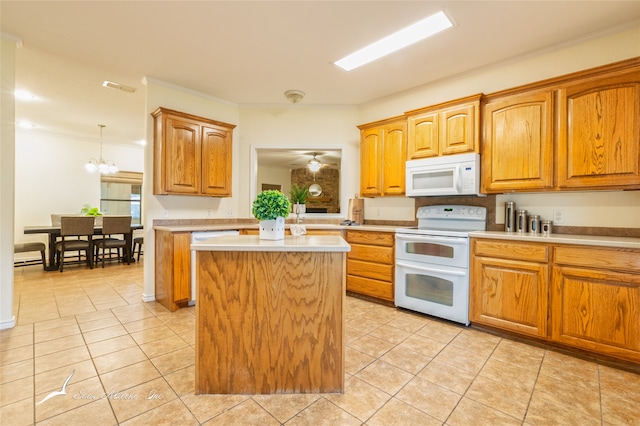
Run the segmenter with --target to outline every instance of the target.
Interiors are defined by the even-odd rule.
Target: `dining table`
[[[55,260],[56,251],[55,246],[57,240],[61,235],[61,229],[59,225],[53,225],[49,226],[24,226],[24,234],[48,234],[48,264],[44,266],[46,271],[58,270]],[[125,234],[125,240],[127,243],[129,257],[130,262],[136,262],[132,251],[133,243],[133,231],[144,229],[142,224],[132,224],[130,233]],[[97,224],[94,228],[94,235],[102,235],[102,224]]]

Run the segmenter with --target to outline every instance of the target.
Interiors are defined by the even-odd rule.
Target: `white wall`
[[[570,45],[560,46],[556,49],[532,54],[445,79],[359,106],[360,122],[370,122],[399,115],[407,111],[479,93],[487,94],[521,85],[634,57],[640,56],[640,23],[626,29]],[[611,226],[640,227],[640,216],[637,209],[627,207],[638,205],[639,191],[628,191],[611,195],[586,192],[566,196],[551,194],[522,195],[507,197],[522,205],[539,206],[545,217],[558,205],[562,205],[566,219],[564,226]],[[377,212],[382,211],[382,215],[395,209],[399,201],[394,198],[365,199],[365,219],[378,219]],[[496,206],[498,212],[503,209],[505,197],[497,197]],[[616,203],[608,202],[613,196]]]
[[[84,166],[91,158],[99,158],[100,152],[99,141],[87,141],[71,136],[53,134],[32,130],[16,129],[15,207],[16,215],[14,226],[16,242],[37,241],[47,242],[47,235],[26,235],[22,232],[25,226],[51,225],[50,214],[60,214],[79,213],[84,204],[89,204],[93,207],[98,207],[100,198],[100,174],[87,172]],[[112,161],[123,171],[143,172],[144,147],[103,143],[103,159]]]

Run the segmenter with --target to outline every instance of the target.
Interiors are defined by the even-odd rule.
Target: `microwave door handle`
[[[456,163],[455,167],[454,176],[454,187],[456,191],[456,192],[461,193],[462,191],[462,180],[461,175],[462,169],[460,165]]]

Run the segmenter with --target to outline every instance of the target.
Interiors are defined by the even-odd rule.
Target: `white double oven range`
[[[413,228],[400,228],[396,230],[396,245],[395,302],[396,306],[464,324],[469,326],[469,261],[470,231],[486,230],[486,208],[473,206],[439,205],[420,207],[417,212],[418,226]]]

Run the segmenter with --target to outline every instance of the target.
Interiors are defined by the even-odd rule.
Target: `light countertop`
[[[202,251],[244,251],[297,252],[348,252],[351,248],[349,244],[341,237],[336,235],[308,236],[287,236],[282,240],[267,240],[261,239],[256,235],[229,235],[217,237],[191,244],[191,250]]]
[[[640,249],[640,238],[601,236],[578,235],[564,234],[552,234],[548,236],[537,235],[526,233],[495,231],[475,231],[470,233],[470,237],[475,238],[485,238],[544,243],[563,244],[586,245],[622,248]]]
[[[258,223],[224,223],[226,224],[212,225],[154,225],[152,229],[157,230],[173,232],[200,232],[209,231],[228,230],[259,229]],[[384,232],[395,232],[400,226],[369,225],[347,226],[333,224],[303,223],[300,225],[304,225],[307,230],[334,230],[338,231],[345,230],[358,230]],[[289,228],[291,224],[287,223],[285,229]]]

